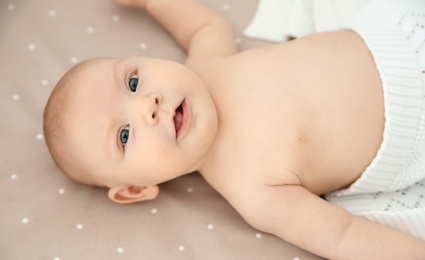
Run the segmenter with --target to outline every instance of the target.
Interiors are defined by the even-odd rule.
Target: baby
[[[335,259],[349,258],[358,259],[423,259],[425,255],[425,241],[401,232],[350,214],[346,209],[322,199],[320,195],[344,189],[348,193],[358,186],[367,185],[369,180],[398,178],[392,171],[375,173],[373,169],[388,160],[398,175],[403,173],[404,162],[391,152],[392,147],[415,154],[417,160],[409,161],[409,167],[422,162],[419,154],[425,154],[416,143],[425,142],[417,130],[424,124],[424,76],[425,48],[405,35],[401,25],[415,15],[408,12],[418,7],[404,1],[393,3],[385,2],[385,8],[378,3],[370,4],[349,29],[309,35],[283,44],[239,52],[231,28],[223,19],[195,0],[116,0],[118,4],[144,9],[164,26],[189,55],[184,65],[169,61],[138,57],[119,59],[105,58],[86,61],[74,67],[59,81],[47,104],[44,117],[45,137],[52,156],[61,170],[73,179],[86,184],[107,187],[109,199],[119,203],[129,203],[156,198],[159,184],[197,170],[254,228],[270,233],[323,257]],[[423,16],[418,15],[414,35],[425,41]],[[401,185],[405,187],[425,178],[424,168]],[[370,192],[383,192],[393,188],[375,184]],[[380,53],[395,54],[396,62],[386,59]],[[384,35],[382,42],[370,40],[371,35]],[[385,45],[385,40],[399,41],[404,44]],[[402,149],[404,136],[411,149]],[[409,130],[399,132],[397,127],[404,124]],[[398,74],[399,68],[410,71]],[[393,15],[392,10],[400,12],[399,16]],[[424,15],[425,8],[417,12]],[[409,140],[410,131],[415,135]],[[402,17],[393,23],[394,17]]]

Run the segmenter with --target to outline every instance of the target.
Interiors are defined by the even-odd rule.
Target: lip
[[[190,112],[189,108],[185,99],[184,99],[179,106],[183,107],[182,108],[182,119],[180,128],[176,131],[176,139],[178,139],[185,135],[189,129],[191,116],[190,117]]]

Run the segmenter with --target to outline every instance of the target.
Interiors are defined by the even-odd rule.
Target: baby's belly
[[[385,122],[383,90],[378,71],[370,53],[362,41],[356,34],[346,31],[338,38],[342,46],[330,46],[330,50],[324,49],[311,55],[304,62],[317,69],[309,74],[303,82],[303,87],[298,87],[301,99],[310,107],[308,116],[310,120],[304,134],[305,161],[300,163],[304,164],[302,172],[303,185],[316,194],[328,193],[348,186],[358,179],[376,155],[382,143]],[[344,44],[347,40],[351,44]]]
[[[238,70],[232,70],[233,75],[223,74],[234,80],[229,83],[232,88],[225,89],[224,93],[231,98],[231,106],[223,107],[222,124],[229,115],[235,115],[230,120],[232,128],[241,126],[236,135],[246,149],[240,148],[239,152],[247,155],[249,165],[256,164],[262,167],[247,167],[249,170],[255,168],[262,178],[266,172],[267,183],[280,184],[291,181],[281,172],[292,172],[300,179],[300,183],[315,194],[323,194],[343,188],[354,182],[372,161],[381,145],[384,128],[384,105],[382,88],[378,72],[369,51],[358,36],[351,31],[317,34],[274,47],[246,52],[235,58],[230,65],[241,66]]]

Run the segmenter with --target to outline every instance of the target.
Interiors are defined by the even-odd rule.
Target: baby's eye
[[[138,85],[138,77],[139,76],[135,75],[131,77],[128,83],[129,87],[132,92],[136,92]]]
[[[128,141],[130,132],[129,131],[129,126],[127,126],[121,130],[120,134],[119,138],[120,136],[120,143],[124,146]]]

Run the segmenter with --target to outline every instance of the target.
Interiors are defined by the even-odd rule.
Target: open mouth
[[[175,113],[173,118],[176,134],[176,138],[178,138],[182,133],[184,129],[185,124],[187,120],[186,109],[186,103],[184,99],[181,104],[176,108]]]

